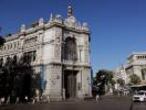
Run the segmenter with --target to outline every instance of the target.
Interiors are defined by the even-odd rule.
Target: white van
[[[140,91],[139,91],[135,94],[133,96],[133,101],[140,101],[141,102],[146,101],[146,91],[142,90]]]

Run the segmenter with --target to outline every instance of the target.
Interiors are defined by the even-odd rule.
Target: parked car
[[[146,91],[142,90],[140,91],[139,91],[135,94],[134,94],[132,99],[134,100],[132,101],[140,101],[141,102],[146,101]]]

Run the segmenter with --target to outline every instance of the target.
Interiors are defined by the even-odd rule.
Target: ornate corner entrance
[[[77,71],[67,70],[65,70],[64,73],[64,83],[65,95],[66,99],[75,98],[77,94]]]

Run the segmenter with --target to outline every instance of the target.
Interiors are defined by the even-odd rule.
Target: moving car
[[[140,91],[139,91],[135,94],[133,96],[133,101],[140,101],[141,102],[146,101],[146,91],[142,90]]]

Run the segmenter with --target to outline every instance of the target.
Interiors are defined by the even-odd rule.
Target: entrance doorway
[[[67,70],[65,70],[64,73],[64,83],[65,93],[66,99],[73,98],[77,97],[76,96],[76,84],[77,86],[76,81],[77,71]]]

